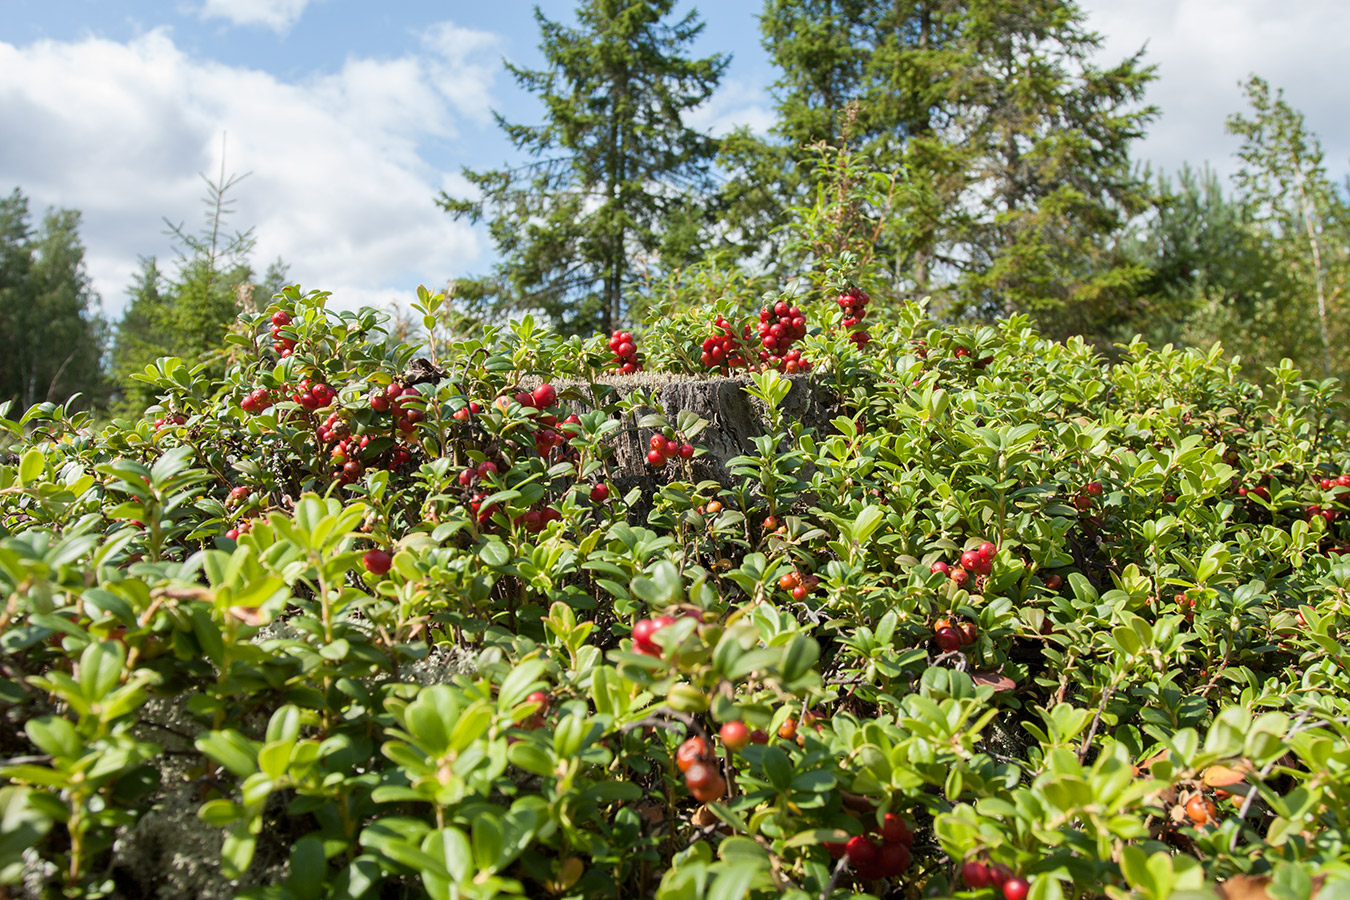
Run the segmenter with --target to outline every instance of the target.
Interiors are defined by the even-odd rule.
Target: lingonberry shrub
[[[755,420],[734,423],[663,404],[643,381],[652,371],[700,371],[704,327],[721,314],[737,352],[763,345],[729,306],[642,324],[648,372],[619,379],[605,369],[622,348],[549,335],[527,319],[466,338],[439,331],[416,348],[387,341],[378,312],[333,312],[323,296],[289,289],[230,333],[234,365],[217,381],[191,361],[164,359],[141,375],[160,395],[143,417],[103,423],[51,404],[0,412],[0,890],[61,896],[428,897],[1110,897],[1188,895],[1310,896],[1345,879],[1350,831],[1350,669],[1343,650],[1350,585],[1350,452],[1340,388],[1280,367],[1262,388],[1217,355],[1130,343],[1109,363],[1080,342],[1047,342],[1021,318],[969,330],[938,326],[919,305],[866,310],[867,353],[828,331],[836,285],[771,313],[821,324],[802,338],[816,366],[809,376],[772,369],[708,388],[744,393]],[[423,290],[416,307],[431,317],[442,301]]]

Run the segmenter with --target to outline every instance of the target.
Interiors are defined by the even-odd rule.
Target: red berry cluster
[[[246,412],[252,414],[260,413],[270,407],[273,402],[270,392],[266,389],[259,387],[247,394],[240,402],[241,408]]]
[[[1342,473],[1333,478],[1322,477],[1319,481],[1319,487],[1324,491],[1333,490],[1337,488],[1350,488],[1350,473]],[[1347,492],[1344,491],[1337,491],[1338,494],[1343,494]]]
[[[782,575],[779,580],[780,587],[790,593],[794,600],[802,601],[818,587],[820,581],[819,577],[813,574],[802,575],[795,570]]]
[[[405,434],[410,434],[415,430],[416,424],[424,419],[425,413],[421,408],[409,405],[409,401],[419,400],[421,396],[414,386],[403,386],[397,382],[392,382],[385,389],[373,391],[369,398],[369,405],[376,413],[391,412],[396,429]]]
[[[609,340],[608,345],[615,356],[611,363],[621,374],[631,374],[642,370],[642,363],[637,353],[635,339],[630,332],[615,330]]]
[[[556,388],[548,383],[543,383],[532,391],[517,391],[512,397],[520,406],[537,411],[536,421],[541,425],[534,433],[535,450],[540,457],[547,458],[555,449],[565,447],[568,437],[557,426],[579,425],[580,419],[574,414],[560,421],[557,416],[549,411],[557,407],[558,395]],[[505,408],[499,400],[499,408]]]
[[[749,326],[745,326],[740,337],[737,336],[734,327],[724,317],[719,315],[712,325],[714,333],[703,340],[700,361],[711,369],[719,369],[725,372],[731,368],[738,368],[747,365],[744,347],[750,341]]]
[[[156,419],[153,423],[153,428],[157,431],[169,426],[180,426],[186,424],[186,418],[180,414],[172,414]]]
[[[977,549],[964,551],[957,566],[953,568],[943,561],[934,562],[930,567],[931,572],[944,574],[959,586],[963,586],[969,581],[970,575],[988,575],[992,569],[992,563],[997,553],[997,547],[991,542],[985,541]]]
[[[801,350],[791,349],[791,345],[805,336],[806,332],[804,315],[800,309],[783,301],[778,301],[774,306],[761,309],[759,331],[763,348],[759,353],[759,361],[770,367],[790,374],[809,371],[812,365],[801,358]]]
[[[308,379],[300,383],[297,393],[292,395],[292,400],[297,403],[307,411],[313,411],[329,406],[336,398],[336,394],[330,386],[322,382],[311,383]]]
[[[988,364],[994,360],[992,355],[976,359],[968,348],[961,346],[957,346],[952,353],[955,359],[968,358],[971,362],[972,368],[981,370],[987,367]]]
[[[531,534],[537,534],[543,531],[549,523],[561,519],[561,514],[550,505],[542,509],[531,509],[516,518],[513,524]]]
[[[1002,893],[1005,900],[1025,900],[1030,891],[1030,884],[1026,878],[1014,875],[1007,866],[1000,864],[992,864],[977,860],[971,860],[963,864],[961,871],[962,879],[967,887],[973,889],[981,889],[987,887],[994,887]]]
[[[244,518],[239,521],[231,528],[225,532],[225,537],[231,540],[237,540],[243,534],[250,533],[252,522],[250,519]]]
[[[948,618],[940,618],[933,624],[934,640],[939,649],[945,653],[955,652],[964,646],[973,644],[978,636],[978,630],[973,622],[955,622]]]
[[[712,802],[721,798],[726,788],[726,782],[717,768],[713,757],[706,741],[701,737],[696,736],[688,739],[681,744],[676,753],[676,765],[684,774],[687,787],[694,798],[704,803]]]
[[[1100,481],[1093,480],[1085,485],[1074,498],[1074,506],[1080,511],[1085,512],[1091,510],[1095,500],[1103,495],[1103,487]]]
[[[870,301],[870,296],[859,288],[851,287],[837,298],[838,304],[844,312],[843,327],[849,331],[849,337],[859,349],[866,347],[871,340],[870,336],[862,322],[866,315],[866,308]]]
[[[1306,518],[1310,523],[1315,519],[1320,517],[1329,525],[1334,522],[1337,517],[1337,511],[1333,509],[1325,508],[1318,505],[1311,505],[1305,511]]]
[[[475,466],[469,467],[461,471],[458,477],[460,485],[467,488],[481,481],[494,479],[500,472],[505,470],[505,466],[499,467],[497,463],[490,460],[486,460]],[[469,507],[481,525],[488,523],[499,507],[495,504],[484,505],[483,501],[490,495],[491,490],[477,490],[470,498]]]
[[[871,837],[863,835],[851,837],[846,844],[826,843],[826,847],[836,859],[846,856],[855,873],[864,880],[899,877],[909,866],[912,860],[911,849],[914,837],[912,830],[903,817],[893,813],[886,813],[881,825]]]
[[[668,459],[679,458],[685,460],[691,459],[696,452],[694,446],[687,442],[682,443],[673,438],[659,433],[654,433],[649,440],[649,450],[647,454],[647,462],[654,467],[662,467]]]
[[[283,358],[290,357],[296,345],[296,341],[292,338],[282,337],[282,329],[293,321],[291,315],[283,309],[271,315],[271,334],[274,340],[273,348]]]

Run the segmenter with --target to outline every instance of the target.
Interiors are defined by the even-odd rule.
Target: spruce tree
[[[1127,151],[1155,111],[1141,102],[1152,73],[1138,54],[1103,70],[1090,61],[1101,39],[1085,29],[1082,12],[1069,0],[767,0],[761,20],[765,46],[782,73],[773,90],[780,119],[770,140],[757,143],[743,132],[727,144],[735,154],[723,158],[736,172],[726,194],[743,248],[762,247],[812,187],[810,144],[839,139],[847,104],[856,100],[850,147],[881,170],[908,169],[909,206],[882,238],[881,253],[889,260],[890,284],[876,285],[900,296],[932,295],[948,302],[950,313],[992,316],[1017,311],[1063,314],[1069,306],[1108,307],[1146,273],[1115,248],[1113,239],[1148,200],[1147,184],[1133,173]],[[752,190],[766,162],[783,161],[774,183],[776,197]]]
[[[721,55],[692,60],[686,51],[703,27],[694,11],[673,23],[666,21],[674,0],[587,0],[578,7],[576,28],[552,21],[535,8],[547,67],[536,71],[506,63],[517,84],[533,92],[546,108],[543,125],[515,124],[496,118],[516,149],[530,158],[515,168],[463,173],[482,192],[479,201],[457,200],[442,192],[437,203],[457,217],[486,221],[501,260],[490,277],[458,280],[458,295],[497,313],[542,312],[561,332],[578,333],[612,329],[624,319],[637,259],[675,265],[696,255],[705,230],[702,201],[717,143],[683,124],[687,113],[710,97],[728,60]]]
[[[103,401],[106,394],[102,368],[106,329],[98,309],[100,303],[85,269],[85,250],[79,236],[80,213],[73,210],[50,210],[36,233],[30,228],[27,198],[17,189],[0,203],[0,401],[11,400],[21,409],[43,401],[64,402],[75,393],[84,394],[86,406]]]

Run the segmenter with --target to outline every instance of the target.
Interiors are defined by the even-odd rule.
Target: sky
[[[407,304],[420,283],[439,289],[452,277],[485,273],[494,255],[485,229],[454,220],[432,202],[441,189],[465,197],[461,168],[497,168],[512,152],[493,120],[494,110],[511,121],[537,122],[540,109],[501,66],[503,58],[531,68],[543,64],[530,3],[522,1],[336,0],[0,0],[0,192],[22,189],[37,219],[49,207],[80,209],[87,264],[106,316],[119,318],[140,257],[156,256],[171,272],[174,248],[164,220],[200,230],[207,179],[231,174],[247,176],[231,190],[234,228],[254,228],[257,270],[279,257],[289,265],[289,280],[333,292],[333,303],[344,306]],[[1350,82],[1339,68],[1350,43],[1350,2],[1335,0],[1089,0],[1082,4],[1089,26],[1105,38],[1098,64],[1110,64],[1141,49],[1158,70],[1147,99],[1162,110],[1134,155],[1161,171],[1208,164],[1225,176],[1234,170],[1237,141],[1225,133],[1224,119],[1244,106],[1239,82],[1256,72],[1281,89],[1322,141],[1330,174],[1340,181],[1350,168]],[[692,52],[733,55],[718,91],[691,123],[716,135],[743,124],[763,133],[773,121],[770,87],[776,74],[758,40],[759,0],[727,0],[703,5],[678,0],[677,16],[696,8],[707,26]],[[541,0],[543,14],[570,24],[574,2]]]

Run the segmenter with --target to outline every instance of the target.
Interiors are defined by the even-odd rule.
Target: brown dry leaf
[[[719,821],[717,816],[705,805],[698,808],[694,813],[692,817],[692,821],[694,825],[702,828],[708,827]]]
[[[977,685],[991,685],[997,693],[1016,689],[1016,683],[995,670],[971,672],[972,680]]]
[[[1236,875],[1216,887],[1215,893],[1222,900],[1271,900],[1267,888],[1273,879],[1269,876],[1258,876]],[[1315,898],[1325,882],[1325,876],[1314,877],[1311,897]]]
[[[665,820],[666,814],[664,805],[651,802],[637,804],[636,810],[641,818],[651,825],[659,824]]]
[[[1226,787],[1242,783],[1251,772],[1252,768],[1251,764],[1245,760],[1232,767],[1216,764],[1205,769],[1202,778],[1205,785],[1211,787]]]

